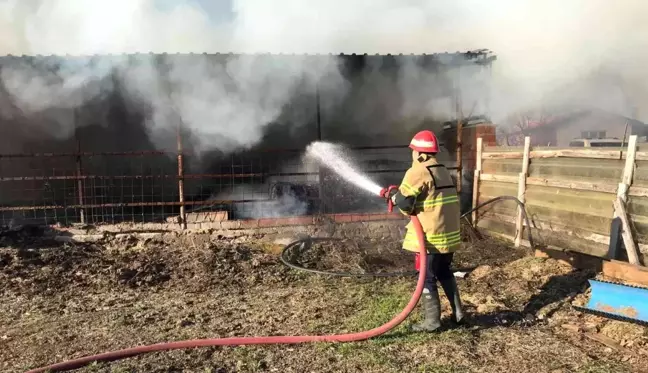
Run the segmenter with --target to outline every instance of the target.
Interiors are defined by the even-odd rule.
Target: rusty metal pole
[[[457,123],[457,142],[456,146],[457,162],[457,191],[461,193],[462,187],[462,163],[463,156],[462,152],[463,138],[463,118],[461,98],[460,76],[461,72],[461,67],[458,67],[456,76],[455,81],[455,103]]]
[[[73,109],[73,116],[75,128],[76,152],[76,173],[78,178],[77,183],[78,197],[78,201],[79,205],[83,206],[84,205],[82,171],[81,146],[80,139],[78,133],[78,113],[77,109]],[[81,224],[85,224],[86,222],[84,209],[80,207],[79,214]]]
[[[316,123],[317,137],[317,141],[322,141],[321,116],[320,93],[319,86],[319,82],[317,82],[315,88],[316,112]],[[324,195],[323,197],[324,190],[323,185],[324,177],[324,173],[321,165],[318,165],[318,187],[319,209],[319,213],[322,214],[325,212],[324,205]]]
[[[82,166],[81,157],[78,155],[76,158],[77,175],[79,178],[77,182],[78,194],[78,201],[79,205],[84,205],[83,188],[83,181],[80,177],[82,176]],[[79,209],[80,215],[80,221],[83,225],[86,222],[85,217],[85,212],[83,208]],[[80,154],[80,141],[77,137],[77,150]]]
[[[185,198],[184,197],[184,178],[183,155],[183,146],[181,132],[181,127],[182,126],[178,125],[177,130],[177,152],[178,174],[178,188],[180,207],[180,213],[179,222],[184,230],[187,228],[186,221]]]

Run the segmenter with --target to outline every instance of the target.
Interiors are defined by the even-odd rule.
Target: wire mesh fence
[[[193,159],[181,153],[157,151],[98,153],[88,152],[17,154],[0,154],[0,226],[31,224],[104,224],[156,222],[187,222],[198,218],[225,220],[299,216],[326,213],[367,213],[384,211],[384,203],[340,178],[333,172],[305,160],[303,150],[275,150],[239,153],[205,159]],[[411,163],[410,151],[405,146],[351,148],[350,154],[361,170],[381,185],[397,184]]]

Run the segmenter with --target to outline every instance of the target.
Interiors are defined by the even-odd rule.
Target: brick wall
[[[305,217],[262,219],[249,220],[196,222],[188,224],[185,231],[179,224],[173,223],[159,224],[155,223],[102,225],[94,227],[76,228],[52,228],[50,234],[54,236],[61,241],[97,241],[110,236],[117,236],[130,235],[148,237],[152,235],[176,234],[208,234],[226,237],[252,236],[256,239],[263,240],[273,240],[280,236],[295,237],[305,235],[316,237],[360,237],[399,240],[403,239],[408,218],[394,213],[388,214],[336,214]]]

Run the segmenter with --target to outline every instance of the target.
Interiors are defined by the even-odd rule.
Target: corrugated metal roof
[[[27,55],[16,55],[10,54],[4,55],[0,55],[0,57],[88,57],[111,56],[123,56],[140,55],[144,54],[149,55],[205,55],[216,56],[220,55],[239,56],[384,56],[428,56],[432,57],[437,56],[470,56],[475,57],[487,55],[492,55],[492,52],[486,49],[475,50],[462,52],[459,51],[455,52],[429,53],[413,54],[415,53],[405,54],[401,53],[397,54],[383,54],[377,53],[373,54],[363,53],[354,53],[350,54],[342,53],[337,54],[331,53],[242,53],[236,53],[232,52],[220,53],[209,53],[205,52],[201,53],[183,53],[179,52],[173,53],[164,52],[160,53],[152,52],[141,52],[113,54],[115,53],[85,55],[63,54],[53,54],[45,55],[41,54]]]
[[[496,60],[496,56],[490,51],[485,49],[471,51],[450,53],[414,54],[356,54],[346,54],[342,53],[338,54],[310,54],[306,53],[302,54],[290,53],[254,53],[250,54],[244,53],[156,53],[152,52],[140,53],[109,54],[75,55],[66,54],[62,55],[13,55],[11,54],[0,56],[0,62],[7,60],[23,59],[28,60],[38,60],[42,59],[53,60],[76,59],[89,59],[93,60],[98,59],[115,58],[120,59],[124,58],[131,59],[136,59],[145,56],[150,56],[156,58],[177,58],[197,56],[204,56],[216,59],[226,59],[241,57],[271,57],[275,58],[304,57],[316,58],[321,57],[334,57],[348,60],[352,60],[356,59],[360,60],[378,58],[386,59],[387,60],[391,59],[396,62],[400,59],[414,59],[424,65],[432,64],[436,65],[489,64]]]

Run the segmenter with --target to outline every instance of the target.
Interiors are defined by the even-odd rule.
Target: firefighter
[[[433,132],[427,130],[416,133],[409,146],[412,151],[412,167],[407,170],[398,190],[393,190],[388,197],[403,214],[417,216],[423,228],[428,256],[426,281],[421,302],[425,321],[410,328],[414,331],[432,332],[440,328],[440,302],[437,281],[440,283],[450,303],[452,310],[452,321],[456,324],[462,324],[463,314],[459,293],[454,275],[450,268],[454,253],[461,244],[460,225],[460,205],[456,188],[447,168],[438,162],[436,158],[439,148],[436,136]],[[419,252],[417,235],[409,222],[402,249],[414,252]],[[419,253],[415,258],[415,268],[419,270]]]

